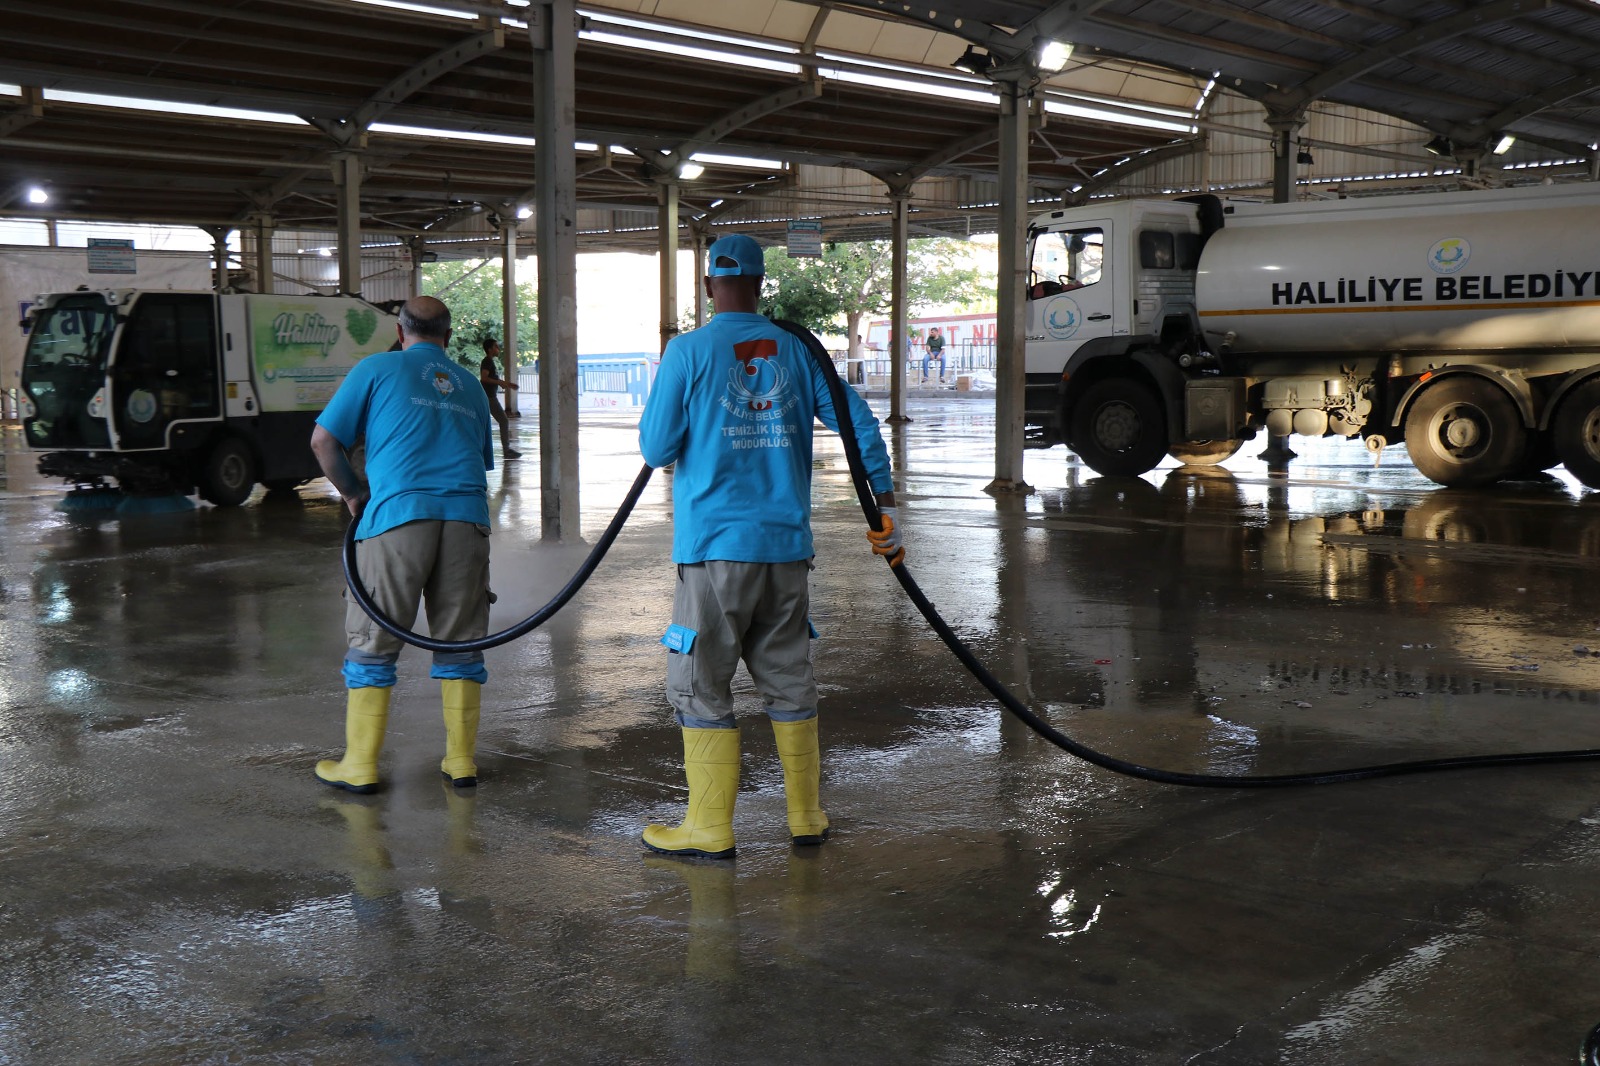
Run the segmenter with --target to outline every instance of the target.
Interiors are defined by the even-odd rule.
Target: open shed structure
[[[577,248],[661,249],[663,342],[677,328],[675,250],[686,240],[699,250],[723,227],[780,238],[789,220],[821,220],[827,239],[893,238],[896,250],[895,336],[905,337],[904,247],[911,234],[1000,232],[1000,390],[995,489],[1021,489],[1024,228],[1031,209],[1093,197],[1231,190],[1279,198],[1531,181],[1595,180],[1600,159],[1600,5],[1591,0],[970,0],[918,7],[888,0],[556,0],[392,2],[385,0],[104,0],[0,0],[0,214],[21,218],[131,220],[203,226],[216,237],[218,283],[229,283],[226,240],[238,230],[252,286],[305,280],[294,251],[274,252],[274,231],[335,234],[339,291],[363,291],[362,246],[403,247],[414,265],[430,254],[514,256],[530,240],[540,254],[541,400],[546,535],[576,535],[576,349],[571,294]],[[27,188],[45,189],[48,203],[29,204]]]

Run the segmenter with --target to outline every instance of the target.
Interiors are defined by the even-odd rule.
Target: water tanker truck
[[[392,343],[395,317],[355,297],[122,290],[80,291],[42,295],[30,309],[20,405],[26,444],[38,454],[40,474],[62,478],[82,488],[102,488],[114,481],[128,493],[195,492],[219,507],[242,504],[258,481],[270,488],[289,488],[321,474],[309,445],[314,420],[357,360]]]
[[[1593,237],[1600,219],[1600,186],[1590,184],[1389,196],[1289,204],[1227,203],[1211,195],[1167,201],[1124,201],[1049,212],[1030,225],[1031,282],[1027,299],[1026,402],[1030,445],[1065,443],[1092,469],[1108,475],[1142,475],[1168,455],[1190,464],[1220,463],[1256,434],[1359,437],[1374,453],[1402,441],[1418,470],[1440,485],[1471,487],[1535,473],[1561,463],[1586,486],[1600,487],[1600,254]]]

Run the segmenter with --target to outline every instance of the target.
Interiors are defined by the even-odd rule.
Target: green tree
[[[514,370],[517,365],[530,365],[538,352],[537,291],[533,282],[519,282],[517,286],[517,352],[505,351],[502,302],[503,276],[500,260],[490,259],[430,263],[423,265],[422,292],[443,300],[452,310],[453,334],[447,354],[464,365],[475,368],[482,362],[482,341],[490,336],[500,340],[509,365],[501,370]]]
[[[852,358],[860,358],[861,321],[865,316],[887,314],[891,309],[892,246],[888,241],[825,244],[821,258],[790,258],[782,247],[766,249],[766,282],[763,292],[767,313],[775,318],[787,318],[818,331],[832,331],[843,325]],[[986,287],[981,270],[969,265],[971,245],[954,239],[923,239],[909,242],[907,270],[908,301],[913,309],[936,305],[965,307],[994,298],[992,280]]]

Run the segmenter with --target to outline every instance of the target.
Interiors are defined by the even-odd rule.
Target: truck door
[[[1033,245],[1027,319],[1028,371],[1058,375],[1072,354],[1087,341],[1112,336],[1117,330],[1113,264],[1106,258],[1106,249],[1112,246],[1112,221],[1105,219],[1077,223],[1072,228],[1036,233]]]
[[[147,293],[139,297],[123,330],[112,370],[110,406],[118,448],[124,450],[161,448],[167,445],[167,427],[175,421],[221,417],[214,298],[206,294],[174,293]]]

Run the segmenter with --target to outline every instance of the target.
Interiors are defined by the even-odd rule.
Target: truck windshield
[[[86,408],[104,384],[110,342],[116,326],[116,316],[99,293],[86,293],[66,297],[35,317],[23,362],[21,385],[34,407],[35,415],[24,422],[29,445],[52,447],[105,447],[110,444],[105,419],[91,416]]]
[[[1033,244],[1031,258],[1032,280],[1029,297],[1037,298],[1096,284],[1101,280],[1104,261],[1104,231],[1099,227],[1070,231],[1053,231],[1036,234]]]

